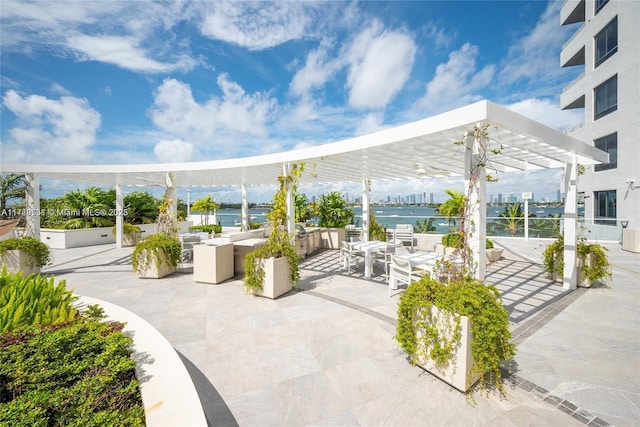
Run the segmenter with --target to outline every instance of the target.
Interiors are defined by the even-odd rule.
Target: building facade
[[[563,90],[560,99],[561,109],[584,109],[584,121],[570,130],[568,134],[609,153],[609,163],[584,168],[578,179],[579,203],[584,199],[584,225],[592,231],[589,238],[612,240],[620,240],[623,226],[640,229],[640,36],[638,30],[640,19],[640,1],[628,0],[566,0],[561,11],[561,24],[575,26],[575,34],[563,45],[560,61],[562,67],[580,67],[584,71]]]

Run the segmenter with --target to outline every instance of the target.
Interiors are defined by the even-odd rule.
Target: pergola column
[[[370,186],[370,181],[365,178],[362,182],[363,186],[362,199],[362,237],[364,241],[369,241],[369,223],[370,213],[369,208]]]
[[[248,193],[247,186],[244,182],[241,186],[241,195],[242,199],[241,210],[241,231],[247,231],[250,229],[249,220]]]
[[[40,235],[40,213],[39,178],[37,174],[33,173],[27,173],[25,176],[25,196],[26,218],[26,222],[25,235],[39,239]]]
[[[575,155],[571,164],[567,163],[565,167],[565,199],[564,222],[564,249],[563,290],[574,290],[577,286],[577,259],[576,255],[577,245],[577,226],[576,222],[577,218],[577,160]]]
[[[287,232],[293,237],[295,230],[295,206],[294,201],[293,186],[291,182],[287,179],[291,173],[291,163],[287,163],[283,165],[283,175],[285,179],[287,194],[286,198],[287,212]]]
[[[166,188],[166,192],[167,198],[171,201],[170,206],[170,212],[173,218],[177,218],[177,192],[174,177],[172,173],[166,173],[165,176]]]
[[[467,139],[465,154],[465,185],[468,208],[465,212],[465,222],[464,231],[467,238],[467,243],[471,251],[471,258],[468,267],[470,269],[469,273],[479,280],[484,280],[486,273],[486,169],[481,159],[486,158],[486,147],[476,137]]]
[[[115,187],[115,193],[116,197],[115,201],[116,205],[116,248],[123,248],[123,226],[124,212],[123,193],[123,189],[121,184],[117,184]]]

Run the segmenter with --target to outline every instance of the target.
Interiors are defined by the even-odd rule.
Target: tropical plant
[[[0,275],[0,332],[12,331],[22,327],[34,325],[49,325],[73,320],[77,312],[73,304],[77,297],[73,296],[72,291],[66,290],[64,279],[56,285],[53,276],[30,275],[23,278],[22,272],[8,273],[4,267]]]
[[[205,232],[211,234],[221,233],[222,229],[221,225],[216,224],[214,225],[202,225],[192,226],[188,227],[189,231],[198,231]]]
[[[114,225],[114,216],[108,214],[115,209],[115,189],[107,190],[103,190],[97,187],[90,187],[83,191],[79,190],[66,193],[63,197],[66,205],[71,216],[64,224],[64,228],[69,229],[76,229],[96,227],[105,227]]]
[[[577,243],[576,251],[578,257],[582,259],[581,264],[581,278],[593,283],[604,279],[610,280],[612,276],[611,267],[606,254],[607,248],[597,243],[589,244],[581,237]],[[560,235],[556,240],[545,248],[542,255],[544,268],[550,276],[564,277],[564,236]]]
[[[248,253],[245,257],[245,267],[244,288],[249,291],[262,290],[265,276],[262,260],[269,258],[279,258],[286,257],[289,263],[290,279],[292,284],[295,289],[300,276],[299,269],[299,258],[294,241],[295,236],[290,235],[286,230],[288,218],[287,211],[287,195],[290,188],[295,194],[299,180],[304,170],[304,163],[300,164],[293,164],[287,176],[282,175],[278,177],[279,188],[273,197],[273,205],[266,215],[269,222],[270,233],[264,245]]]
[[[428,219],[421,220],[417,220],[414,229],[416,233],[424,234],[431,233],[436,231],[436,226],[433,224],[435,220],[435,218],[426,218]]]
[[[201,216],[201,223],[208,226],[209,216],[213,210],[214,211],[220,208],[219,204],[213,200],[211,195],[207,195],[204,197],[196,200],[192,205],[192,210],[199,212]]]
[[[515,237],[519,231],[523,229],[524,223],[524,215],[520,203],[516,202],[505,207],[505,210],[499,214],[499,217],[502,218],[501,223],[505,230],[509,232],[512,237]]]
[[[447,217],[449,222],[450,227],[452,218],[456,218],[461,217],[465,206],[466,199],[464,194],[452,189],[446,189],[445,193],[449,195],[449,199],[444,202],[440,204],[437,210],[440,214]]]
[[[162,204],[160,205],[159,212],[156,222],[158,234],[162,234],[169,237],[177,240],[178,231],[177,220],[177,216],[173,213],[172,208],[173,203],[171,197],[169,197],[168,193],[165,193]]]
[[[305,223],[311,220],[312,216],[312,211],[309,204],[308,200],[304,194],[297,193],[294,195],[295,217],[295,223]]]
[[[9,201],[16,199],[20,200],[25,198],[25,176],[20,174],[6,173],[2,173],[0,176],[0,218],[11,216],[13,215],[6,215],[8,205]]]
[[[369,225],[369,231],[370,239],[380,241],[386,241],[387,237],[386,236],[386,231],[384,227],[378,222],[374,214],[371,211],[369,215],[370,220]]]
[[[0,242],[0,256],[2,256],[9,250],[21,250],[28,254],[35,264],[36,267],[43,267],[51,260],[51,253],[49,248],[46,244],[35,238],[28,236],[24,236],[19,238],[11,238],[1,241]],[[29,268],[34,267],[34,265],[27,265]]]
[[[157,199],[153,195],[146,191],[135,191],[125,195],[123,199],[123,203],[126,214],[125,217],[126,222],[133,224],[150,224],[155,222],[159,214],[159,209],[161,204],[161,200]]]
[[[313,215],[319,218],[319,227],[338,228],[342,228],[351,223],[355,215],[353,209],[348,206],[347,203],[340,192],[335,191],[321,196],[320,197],[316,205],[316,210]]]

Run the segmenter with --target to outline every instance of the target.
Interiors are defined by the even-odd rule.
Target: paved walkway
[[[211,425],[381,425],[385,426],[490,425],[568,426],[573,425],[640,425],[640,285],[640,255],[624,252],[616,245],[611,245],[609,255],[615,271],[611,288],[581,290],[565,294],[559,285],[549,283],[543,276],[540,261],[542,243],[495,239],[507,249],[502,260],[491,266],[487,280],[499,286],[510,314],[515,341],[519,346],[516,369],[505,400],[496,395],[476,396],[477,406],[468,405],[464,395],[407,362],[394,340],[398,294],[389,299],[383,275],[378,269],[371,280],[338,272],[337,251],[325,251],[303,261],[300,289],[274,301],[243,294],[241,277],[216,285],[194,283],[188,263],[182,271],[162,280],[140,280],[132,272],[129,258],[132,248],[115,249],[112,245],[54,251],[54,264],[44,271],[65,280],[76,293],[107,300],[134,312],[156,327],[173,345],[189,369]]]

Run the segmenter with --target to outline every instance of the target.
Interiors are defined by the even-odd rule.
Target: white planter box
[[[345,239],[346,233],[344,228],[325,228],[321,230],[321,244],[322,249],[339,249],[342,243]]]
[[[6,267],[8,273],[15,273],[21,270],[23,277],[32,274],[40,274],[40,267],[36,266],[36,260],[26,252],[22,250],[7,250],[4,255],[0,256],[0,261],[1,265]]]
[[[227,243],[228,244],[214,245],[199,244],[193,246],[194,254],[194,281],[204,283],[217,284],[234,276],[234,265],[233,244]]]
[[[234,252],[234,273],[244,275],[245,271],[245,256],[250,252],[264,245],[267,240],[263,238],[252,238],[244,240],[233,242]]]
[[[255,295],[264,297],[274,299],[290,291],[293,287],[290,276],[290,268],[288,260],[285,256],[281,258],[269,258],[261,261],[265,274],[262,290],[250,290],[249,292]]]
[[[416,331],[418,350],[412,357],[416,364],[460,391],[465,392],[471,388],[480,378],[480,374],[469,375],[474,363],[471,351],[472,340],[471,327],[469,318],[465,316],[460,316],[461,331],[460,332],[460,340],[458,344],[454,349],[451,362],[444,366],[439,366],[430,359],[423,355],[428,354],[429,348],[422,343],[420,338],[422,334],[420,330]],[[456,322],[455,318],[447,313],[442,311],[433,305],[431,308],[432,318],[438,323],[440,331],[445,330],[447,325],[455,326]]]
[[[177,268],[170,265],[167,256],[162,252],[162,257],[158,260],[151,253],[150,260],[144,267],[135,272],[139,278],[149,278],[158,279],[169,275],[175,272]],[[147,250],[143,250],[140,255],[143,260],[148,256]]]
[[[491,249],[486,249],[486,255],[488,262],[496,262],[496,261],[500,260],[501,256],[502,256],[503,250],[502,248],[493,248]]]

